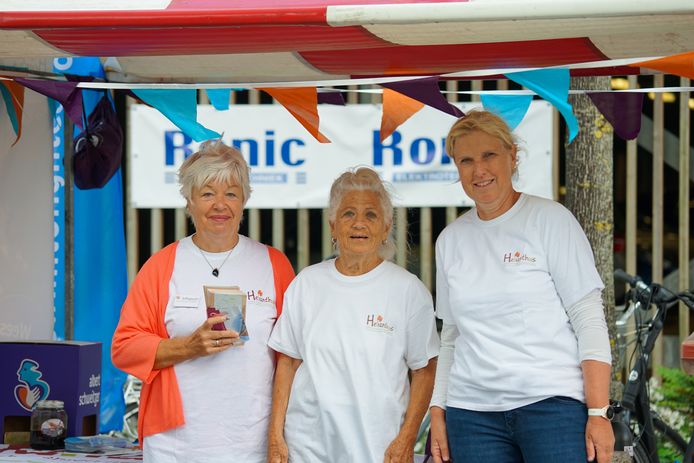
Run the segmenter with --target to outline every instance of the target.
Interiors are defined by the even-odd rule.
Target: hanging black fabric
[[[123,144],[123,134],[115,112],[106,94],[103,95],[86,121],[85,130],[76,137],[74,141],[73,171],[75,185],[81,189],[91,189],[103,187],[112,177],[121,165]]]

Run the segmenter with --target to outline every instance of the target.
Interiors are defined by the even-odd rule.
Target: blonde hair
[[[243,196],[244,207],[250,197],[251,193],[249,168],[240,151],[235,148],[226,145],[219,140],[210,140],[201,144],[198,151],[187,158],[180,167],[178,174],[181,194],[187,201],[191,200],[193,188],[200,188],[211,182],[219,182],[227,184],[235,184],[241,187]]]
[[[368,191],[376,193],[380,204],[386,225],[389,226],[389,235],[385,242],[380,245],[379,252],[379,256],[386,260],[391,260],[395,254],[395,248],[393,226],[393,207],[391,197],[386,184],[375,171],[367,167],[355,167],[348,170],[342,174],[333,182],[330,192],[328,211],[328,216],[331,223],[335,222],[337,211],[345,195],[352,191]]]
[[[453,158],[453,153],[455,141],[459,138],[475,131],[479,131],[496,138],[500,140],[507,149],[511,149],[518,144],[516,138],[509,127],[503,119],[492,112],[476,109],[470,111],[463,117],[457,120],[450,129],[446,139],[445,149],[449,157]]]

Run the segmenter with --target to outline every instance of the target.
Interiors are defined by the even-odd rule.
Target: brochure
[[[204,286],[204,292],[208,318],[218,315],[226,315],[228,319],[223,323],[218,323],[213,326],[213,330],[232,330],[239,333],[240,339],[234,345],[243,345],[249,338],[248,332],[246,326],[246,294],[237,286]]]

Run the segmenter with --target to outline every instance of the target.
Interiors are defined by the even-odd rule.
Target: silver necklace
[[[217,267],[212,266],[212,265],[207,258],[204,253],[202,249],[196,245],[196,247],[208,265],[212,270],[211,274],[215,277],[219,277],[219,270],[225,263],[233,251],[235,247],[235,246],[230,249],[221,264]]]

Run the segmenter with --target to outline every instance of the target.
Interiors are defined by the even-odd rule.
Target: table
[[[142,462],[142,451],[138,449],[126,450],[121,455],[109,455],[66,452],[64,450],[48,451],[40,451],[22,446],[0,444],[0,463],[35,463],[58,462],[105,463]]]

